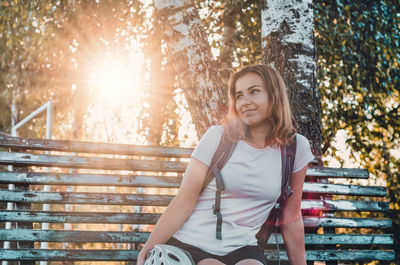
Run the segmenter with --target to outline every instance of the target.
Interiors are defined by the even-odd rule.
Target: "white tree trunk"
[[[155,4],[162,29],[163,37],[167,44],[168,53],[171,58],[177,74],[180,86],[184,91],[189,107],[198,135],[201,136],[210,125],[218,123],[218,120],[225,114],[226,102],[226,89],[222,83],[216,64],[212,57],[211,50],[201,21],[197,9],[192,0],[177,0],[173,1],[165,0],[154,0]]]
[[[314,45],[314,18],[312,4],[312,0],[273,0],[264,2],[261,13],[262,19],[262,39],[263,59],[265,63],[270,65],[277,69],[282,75],[289,90],[289,95],[294,116],[297,123],[299,132],[311,140],[314,151],[316,155],[321,155],[322,134],[320,116],[320,103],[316,80],[315,46]]]
[[[222,42],[221,53],[219,59],[219,63],[221,76],[224,84],[227,84],[232,71],[233,53],[235,47],[234,42],[234,37],[236,29],[235,20],[235,10],[234,6],[235,2],[231,0],[226,0],[224,4],[223,21],[224,23],[222,35]]]

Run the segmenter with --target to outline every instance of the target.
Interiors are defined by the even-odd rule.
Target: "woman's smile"
[[[251,114],[255,112],[257,110],[255,109],[247,109],[243,111],[243,114],[247,115],[245,114]]]

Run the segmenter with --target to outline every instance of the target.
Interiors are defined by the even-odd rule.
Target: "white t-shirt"
[[[175,234],[175,238],[183,242],[197,247],[207,252],[217,255],[225,255],[232,251],[247,245],[257,245],[256,234],[268,216],[280,194],[281,188],[281,155],[280,148],[267,147],[260,149],[253,147],[244,141],[240,140],[226,164],[221,171],[225,186],[225,190],[221,193],[222,235],[222,240],[216,239],[216,225],[217,217],[213,214],[212,209],[215,199],[216,184],[214,178],[200,196],[192,214]],[[223,126],[212,126],[201,139],[191,156],[209,166],[223,134]],[[294,162],[293,173],[303,169],[314,157],[311,151],[309,142],[304,136],[297,134],[296,158]]]

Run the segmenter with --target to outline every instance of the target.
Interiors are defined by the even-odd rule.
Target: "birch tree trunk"
[[[223,82],[227,85],[231,72],[232,72],[233,52],[235,46],[234,43],[234,36],[236,29],[235,22],[235,18],[237,14],[235,11],[235,2],[231,0],[227,0],[224,5],[223,20],[224,25],[223,27],[222,42],[221,53],[219,59],[220,71]]]
[[[312,148],[316,156],[321,156],[322,135],[320,117],[320,101],[317,88],[314,37],[314,18],[312,4],[312,0],[288,0],[282,1],[274,0],[264,2],[261,13],[262,21],[262,38],[263,60],[266,64],[271,65],[281,73],[286,84],[289,90],[289,96],[294,116],[298,126],[298,131],[312,141]]]
[[[163,39],[167,42],[167,49],[177,74],[180,87],[183,89],[186,98],[188,102],[190,112],[199,136],[203,135],[207,128],[213,124],[217,124],[219,119],[225,114],[226,105],[227,101],[226,96],[226,89],[221,80],[216,63],[212,57],[210,46],[196,7],[192,0],[177,0],[173,1],[163,0],[154,0],[163,35]]]

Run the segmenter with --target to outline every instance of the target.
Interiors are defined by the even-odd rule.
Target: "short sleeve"
[[[223,132],[223,127],[221,126],[211,126],[206,132],[200,140],[198,144],[192,153],[191,157],[195,158],[199,160],[208,166],[210,165],[214,154],[218,146],[222,136]]]
[[[312,154],[310,144],[307,138],[302,135],[298,134],[296,136],[297,143],[296,148],[296,155],[293,167],[293,173],[295,173],[301,170],[302,169],[309,163],[314,159],[314,155]]]

